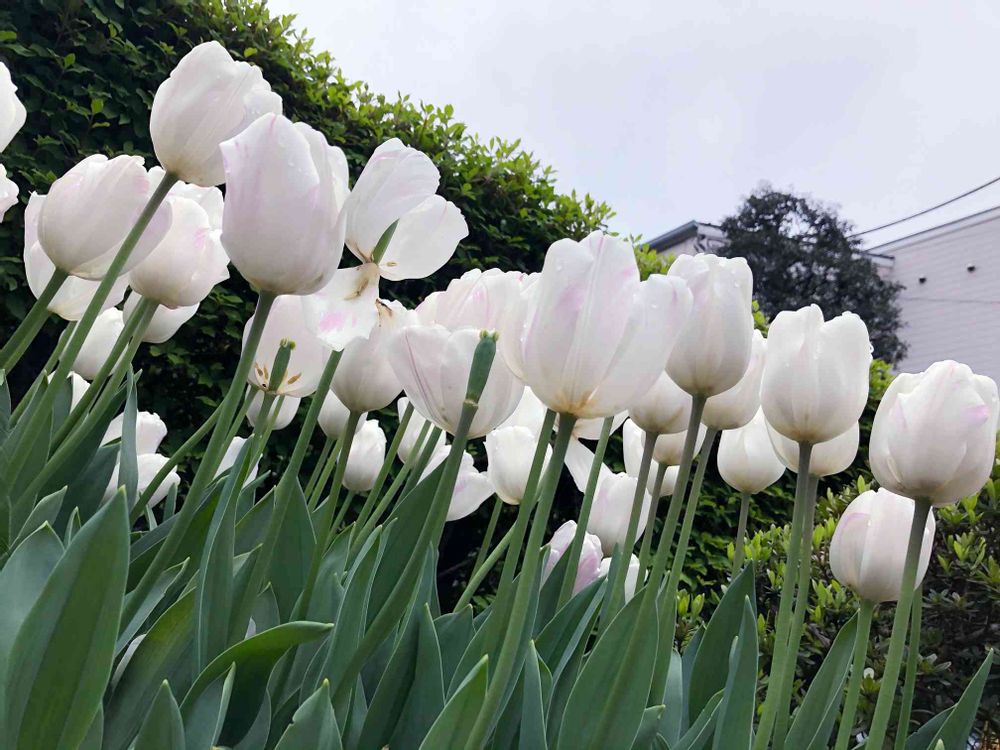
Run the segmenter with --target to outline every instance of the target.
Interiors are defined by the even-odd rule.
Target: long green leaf
[[[322,684],[294,713],[291,723],[285,731],[274,750],[342,750],[339,727],[331,703],[329,682],[324,680]]]
[[[180,707],[185,731],[185,750],[212,750],[222,731],[232,696],[237,668],[235,664],[231,664],[223,673],[217,675],[190,701],[185,700]]]
[[[458,688],[434,722],[418,750],[441,750],[445,748],[460,748],[465,746],[476,720],[486,692],[488,675],[488,657],[484,656]]]
[[[928,747],[933,749],[938,743],[942,743],[945,748],[965,748],[972,728],[986,682],[990,673],[994,655],[992,649],[987,655],[983,663],[966,688],[958,702],[931,741]]]
[[[752,742],[758,660],[756,618],[750,599],[745,597],[743,615],[738,635],[733,641],[730,651],[728,674],[713,741],[713,750],[748,750]]]
[[[186,750],[184,728],[179,708],[169,686],[169,682],[164,681],[157,693],[135,741],[134,750]]]

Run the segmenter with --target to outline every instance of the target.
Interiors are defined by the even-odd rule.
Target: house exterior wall
[[[900,334],[909,347],[907,357],[897,365],[897,371],[916,372],[939,360],[952,359],[966,363],[976,372],[1000,380],[1000,207],[874,248],[870,252],[892,257],[891,265],[882,269],[887,276],[904,286],[899,298],[904,326]]]

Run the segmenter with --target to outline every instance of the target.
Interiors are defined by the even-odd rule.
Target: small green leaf
[[[190,702],[186,700],[181,707],[182,718],[185,731],[185,750],[212,750],[221,733],[231,700],[236,672],[236,665],[232,664],[222,673],[215,676]]]
[[[294,713],[291,724],[287,728],[274,750],[302,750],[306,748],[317,750],[342,750],[340,732],[332,706],[328,680],[324,680],[322,684]]]
[[[486,693],[488,670],[488,657],[484,656],[458,688],[434,722],[418,750],[441,750],[445,748],[459,748],[464,746],[471,733]]]
[[[169,686],[168,681],[164,681],[159,689],[139,732],[135,741],[134,750],[185,750],[185,736],[183,723],[179,708]]]

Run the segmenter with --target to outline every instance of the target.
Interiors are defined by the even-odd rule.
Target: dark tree
[[[735,214],[723,220],[721,226],[729,242],[716,252],[731,257],[745,257],[754,275],[754,295],[764,313],[770,317],[785,309],[795,309],[817,303],[827,319],[845,311],[852,311],[866,321],[876,356],[894,364],[906,354],[906,345],[897,334],[902,324],[897,297],[903,286],[881,277],[872,256],[864,252],[859,239],[850,237],[854,226],[839,217],[835,209],[807,196],[777,191],[764,184],[751,194]]]

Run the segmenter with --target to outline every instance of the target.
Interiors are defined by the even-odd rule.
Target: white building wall
[[[904,327],[899,334],[910,345],[907,357],[897,365],[897,370],[911,372],[923,370],[933,362],[944,359],[952,359],[966,363],[976,372],[1000,380],[1000,207],[984,212],[871,249],[871,252],[893,257],[885,274],[905,287],[900,296]]]

